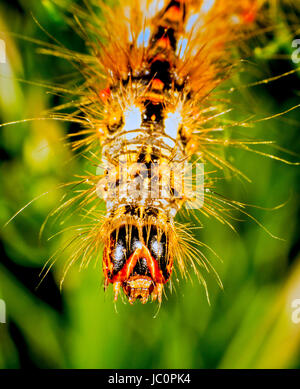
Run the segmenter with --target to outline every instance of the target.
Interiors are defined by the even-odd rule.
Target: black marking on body
[[[169,62],[165,60],[166,61],[160,60],[156,60],[151,64],[150,71],[150,80],[154,79],[158,79],[162,81],[164,84],[164,88],[170,89],[172,79],[171,75],[170,68],[171,67]]]
[[[147,264],[147,260],[144,258],[140,258],[137,262],[133,270],[133,275],[140,275],[147,276],[151,276],[151,274]]]
[[[157,261],[165,279],[167,280],[170,275],[167,269],[168,262],[167,244],[167,240],[166,236],[164,232],[158,232],[157,227],[152,225],[150,232],[144,227],[143,232],[144,239],[148,247],[153,258]]]
[[[164,110],[163,104],[159,103],[156,104],[149,100],[148,99],[145,103],[145,110],[143,120],[143,122],[147,124],[147,123],[152,122],[161,123],[163,120],[163,108]],[[153,119],[154,117],[154,121]]]

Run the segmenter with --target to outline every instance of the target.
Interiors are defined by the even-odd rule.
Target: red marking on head
[[[244,23],[249,24],[253,23],[256,19],[258,8],[256,2],[251,6],[250,6],[242,12],[241,16]]]
[[[127,280],[130,276],[136,264],[139,259],[145,258],[152,278],[154,282],[165,283],[167,280],[164,279],[162,272],[159,267],[158,263],[152,256],[148,248],[144,244],[142,247],[135,250],[130,256],[123,267],[118,273],[114,275],[110,281],[111,283],[119,282],[123,282]]]
[[[104,89],[99,92],[99,96],[102,101],[105,102],[109,99],[111,95],[111,91],[109,87],[108,87]]]
[[[139,239],[136,248],[132,247],[125,249],[126,243],[125,236],[119,236],[117,245],[113,236],[111,236],[109,242],[105,245],[103,255],[103,269],[105,280],[104,286],[106,290],[108,286],[111,282],[113,285],[115,302],[121,289],[121,287],[131,303],[139,299],[143,304],[147,302],[150,297],[154,300],[162,301],[162,294],[163,286],[170,278],[173,266],[173,259],[169,254],[166,258],[167,253],[165,248],[166,241],[162,242],[161,251],[161,255],[156,254],[152,254],[153,246],[153,240],[149,241],[149,248],[143,241]],[[158,237],[154,234],[153,239]]]

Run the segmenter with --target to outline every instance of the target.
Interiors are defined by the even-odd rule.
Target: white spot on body
[[[160,258],[162,256],[163,252],[163,246],[161,242],[158,242],[157,237],[156,235],[156,239],[151,242],[151,248],[154,253],[155,253],[156,257]]]
[[[182,59],[186,50],[188,43],[188,39],[186,38],[180,38],[177,45],[176,55],[178,55],[180,59]]]
[[[135,239],[133,243],[133,248],[134,250],[138,249],[142,249],[143,245],[142,244],[139,240]]]
[[[167,114],[164,124],[165,122],[165,133],[173,139],[176,139],[177,137],[179,127],[182,121],[182,118],[180,113],[178,112],[170,112]]]
[[[186,27],[186,32],[190,32],[199,18],[199,13],[195,14],[194,14],[190,16],[187,22]]]
[[[165,4],[165,1],[163,0],[153,0],[149,6],[148,11],[148,18],[149,16],[151,17],[155,16],[158,12],[162,10]]]
[[[201,12],[204,13],[208,13],[212,8],[214,6],[215,0],[204,0],[203,4],[201,8]]]
[[[137,47],[148,47],[150,39],[151,33],[150,28],[148,27],[141,31],[137,39]]]
[[[129,107],[125,110],[124,115],[125,124],[123,129],[126,131],[132,131],[141,127],[142,121],[142,116],[140,108],[134,105]]]
[[[123,254],[124,247],[123,246],[121,241],[119,241],[119,242],[115,249],[114,250],[114,257],[117,258],[122,258]]]

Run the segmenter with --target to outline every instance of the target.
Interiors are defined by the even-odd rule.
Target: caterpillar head
[[[162,298],[163,285],[169,280],[172,270],[173,262],[170,245],[170,240],[167,232],[162,230],[153,224],[142,225],[138,224],[122,224],[110,232],[104,248],[103,263],[103,268],[105,279],[105,287],[112,283],[114,288],[115,300],[117,300],[121,287],[131,303],[139,299],[143,304],[147,302],[150,296],[154,300],[161,302]]]

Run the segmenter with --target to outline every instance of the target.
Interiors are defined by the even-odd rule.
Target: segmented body
[[[106,169],[105,176],[100,185],[107,209],[104,242],[103,267],[106,286],[113,283],[116,300],[121,286],[131,302],[140,298],[144,304],[150,296],[161,301],[163,286],[170,278],[174,259],[178,258],[183,267],[174,218],[177,212],[189,198],[176,195],[174,180],[163,188],[162,181],[167,168],[174,163],[180,163],[201,154],[201,161],[213,159],[202,144],[199,131],[209,117],[208,112],[214,108],[210,105],[209,97],[214,88],[227,77],[232,61],[229,46],[233,41],[238,39],[254,20],[259,5],[256,0],[231,1],[217,0],[194,1],[190,0],[140,1],[127,1],[114,11],[107,13],[107,45],[103,46],[99,56],[100,62],[107,75],[107,86],[97,94],[103,106],[102,114],[103,118],[98,129],[102,148],[102,162]],[[167,196],[150,196],[154,180],[160,184],[159,188],[169,192]],[[145,189],[136,196],[137,177],[139,186]],[[123,179],[122,166],[126,166],[127,179]],[[153,166],[158,167],[153,174]],[[212,162],[219,165],[217,160]]]
[[[104,251],[104,272],[107,282],[113,282],[116,296],[121,285],[131,302],[140,297],[145,303],[150,294],[161,301],[162,287],[169,279],[172,271],[174,253],[169,244],[176,238],[170,235],[174,233],[173,220],[184,199],[174,196],[174,188],[171,184],[163,189],[169,192],[165,198],[161,195],[153,196],[153,182],[162,183],[163,166],[168,167],[171,162],[180,164],[187,158],[186,141],[183,134],[179,135],[179,122],[170,101],[183,90],[183,85],[177,82],[174,67],[174,60],[178,33],[182,30],[186,11],[185,2],[171,1],[156,17],[151,26],[145,28],[138,38],[144,46],[144,58],[139,69],[129,72],[126,79],[119,80],[121,85],[111,86],[110,89],[113,95],[115,88],[119,93],[120,87],[124,94],[133,95],[130,105],[122,112],[121,121],[116,128],[108,128],[113,134],[103,144],[103,154],[106,164],[111,161],[117,177],[117,187],[116,196],[112,196],[111,188],[107,189],[108,198],[106,202],[108,216],[112,223],[112,232]],[[132,180],[120,180],[120,168],[122,163],[126,164],[126,170]],[[130,188],[137,174],[140,179],[139,184],[145,188],[137,194],[136,188]],[[154,172],[154,166],[161,166]]]

